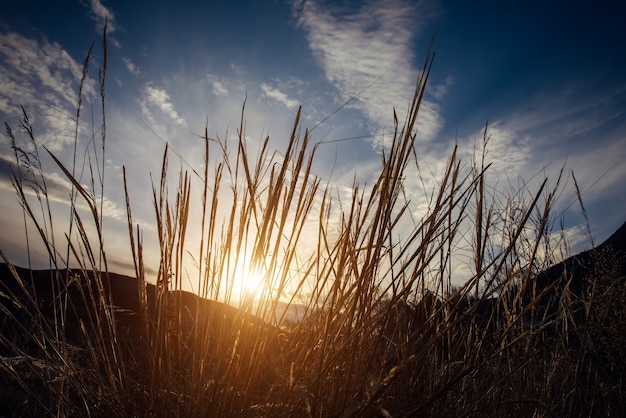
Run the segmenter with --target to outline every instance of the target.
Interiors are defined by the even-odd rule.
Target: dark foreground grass
[[[433,59],[429,54],[417,83],[407,120],[397,127],[391,146],[382,153],[379,176],[373,186],[353,185],[351,198],[340,203],[311,171],[317,147],[300,127],[300,110],[280,159],[269,150],[269,137],[253,159],[246,146],[243,118],[233,156],[227,143],[205,136],[205,162],[201,185],[200,225],[190,225],[192,178],[181,170],[174,195],[169,192],[167,147],[164,153],[160,181],[152,187],[160,252],[159,266],[143,265],[143,233],[131,218],[132,197],[126,189],[128,226],[136,277],[122,278],[109,272],[102,229],[104,183],[106,57],[99,73],[102,110],[101,148],[95,148],[90,188],[77,181],[75,165],[67,166],[50,154],[72,185],[70,227],[63,242],[54,239],[54,224],[37,142],[25,111],[18,135],[6,126],[16,154],[15,188],[23,208],[25,221],[33,224],[50,257],[50,269],[43,272],[16,269],[6,258],[2,280],[0,336],[1,414],[20,416],[344,416],[624,416],[624,389],[624,270],[619,246],[605,246],[590,258],[593,267],[575,271],[564,269],[549,280],[538,280],[555,253],[550,238],[555,220],[552,210],[561,178],[550,189],[547,179],[531,194],[516,193],[514,199],[496,199],[488,191],[489,168],[482,158],[466,171],[454,148],[422,218],[413,221],[404,187],[407,178],[421,176],[415,149],[415,125]],[[244,298],[237,308],[227,305],[237,299],[236,265],[245,252],[247,268],[262,272],[265,284],[256,301]],[[470,242],[472,270],[462,288],[451,287],[452,268],[464,243]],[[198,266],[197,297],[181,289],[188,250]],[[202,240],[195,251],[186,245],[188,227],[200,228]],[[305,312],[299,321],[287,323],[285,303]],[[313,254],[299,254],[298,247],[313,240]],[[155,283],[148,283],[146,270],[157,270]],[[217,146],[219,158],[214,164],[210,157]],[[84,62],[86,75],[92,56]],[[224,195],[231,196],[223,211]],[[19,145],[24,133],[27,146]]]

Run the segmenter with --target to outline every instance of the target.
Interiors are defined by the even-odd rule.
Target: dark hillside
[[[570,257],[542,272],[535,279],[537,292],[539,292],[559,280],[563,285],[556,285],[553,294],[562,290],[562,286],[569,282],[569,290],[577,296],[582,296],[583,292],[587,290],[592,278],[617,279],[626,275],[626,222],[605,241],[598,246]]]
[[[84,274],[78,271],[57,270],[31,270],[15,266],[16,271],[25,287],[35,299],[40,309],[44,312],[53,306],[54,295],[61,294],[68,297],[75,305],[77,320],[87,314],[85,304],[82,299],[82,294],[89,298],[89,284],[93,295],[97,295],[97,284],[91,271]],[[137,278],[111,273],[101,275],[102,285],[107,303],[114,306],[116,311],[127,315],[138,315],[140,311],[139,282]],[[187,291],[169,291],[167,297],[183,311],[186,317],[194,318],[198,312],[211,313],[232,322],[237,317],[243,315],[247,320],[256,324],[264,322],[249,314],[243,313],[238,309],[227,304],[211,300],[201,298]],[[27,297],[25,291],[16,280],[6,264],[0,262],[0,291],[7,295],[3,300],[9,308],[18,309],[14,303],[7,303],[11,294],[20,300],[26,301]],[[156,286],[150,283],[145,283],[148,308],[153,311],[155,305]]]
[[[257,317],[227,304],[202,298],[185,291],[170,291],[157,295],[156,285],[145,283],[146,302],[141,305],[138,279],[113,273],[99,275],[103,283],[100,288],[92,272],[82,273],[77,271],[30,270],[15,266],[23,287],[15,278],[5,263],[0,264],[0,303],[4,309],[0,310],[0,330],[5,338],[15,341],[23,341],[22,336],[18,335],[23,329],[15,326],[15,320],[21,321],[26,327],[35,328],[34,324],[42,318],[46,319],[51,331],[61,323],[55,318],[60,306],[65,306],[64,329],[63,335],[71,344],[84,345],[85,332],[81,332],[81,323],[88,328],[97,326],[97,316],[109,309],[115,317],[117,336],[129,343],[145,345],[145,341],[154,338],[160,326],[175,329],[178,337],[186,340],[189,347],[197,337],[207,341],[220,339],[225,340],[240,338],[243,330],[255,329],[255,335],[249,338],[277,336],[278,330]],[[104,304],[100,303],[98,288],[104,289]],[[142,314],[148,316],[148,321],[142,321]]]

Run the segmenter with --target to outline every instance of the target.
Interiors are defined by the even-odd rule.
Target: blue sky
[[[22,104],[29,113],[39,140],[67,162],[73,149],[74,124],[69,116],[74,114],[81,67],[91,41],[98,41],[105,16],[109,18],[109,66],[107,76],[107,136],[106,231],[112,270],[127,272],[130,265],[120,167],[127,166],[134,216],[147,228],[153,220],[149,174],[158,175],[165,140],[192,168],[201,168],[203,143],[194,136],[208,126],[209,135],[224,138],[235,135],[246,96],[246,134],[252,143],[269,134],[277,147],[288,137],[298,106],[303,106],[303,128],[312,128],[360,91],[359,97],[313,131],[314,141],[364,137],[320,146],[316,168],[322,177],[333,171],[332,184],[339,189],[350,187],[355,176],[365,184],[375,176],[381,148],[387,146],[392,128],[394,106],[401,119],[411,97],[416,79],[433,34],[436,57],[419,123],[417,150],[423,167],[437,176],[456,142],[468,159],[488,119],[492,138],[488,159],[494,163],[490,179],[503,190],[530,180],[531,187],[545,174],[554,182],[561,166],[574,171],[584,198],[596,244],[624,223],[626,161],[626,31],[622,22],[626,7],[612,2],[527,2],[516,7],[500,1],[341,1],[150,2],[150,7],[138,2],[93,0],[51,2],[26,0],[5,5],[0,20],[0,118],[17,130]],[[25,265],[22,217],[8,174],[14,157],[5,134],[0,143],[0,200],[2,209],[0,247],[16,264]],[[563,213],[563,223],[574,251],[589,247],[582,218],[569,176],[555,210]],[[68,194],[68,183],[58,173],[50,179],[55,208],[62,210]],[[83,153],[89,143],[89,125],[81,126],[79,148]],[[96,73],[92,72],[86,90],[96,100]],[[423,192],[416,185],[413,210],[423,207]],[[95,65],[102,55],[96,44]],[[45,167],[55,170],[48,159]]]

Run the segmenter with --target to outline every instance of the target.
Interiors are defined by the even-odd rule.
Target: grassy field
[[[496,200],[487,189],[489,170],[483,150],[466,171],[454,148],[423,217],[412,221],[412,230],[399,232],[411,217],[403,185],[408,176],[421,176],[415,148],[415,125],[433,61],[429,54],[416,85],[407,120],[397,126],[391,147],[382,154],[378,179],[370,187],[354,184],[352,198],[340,203],[312,172],[316,148],[307,131],[301,132],[299,111],[279,162],[266,141],[258,156],[250,159],[241,127],[235,145],[203,137],[206,145],[199,208],[192,207],[190,174],[180,171],[175,192],[169,193],[168,149],[163,153],[162,175],[153,193],[160,252],[159,266],[144,266],[142,231],[132,218],[132,198],[126,189],[128,228],[136,277],[126,278],[110,273],[102,234],[105,174],[93,176],[88,188],[75,179],[74,167],[50,156],[72,184],[71,225],[64,242],[55,239],[40,150],[26,112],[17,133],[7,126],[20,170],[13,182],[27,222],[33,225],[48,252],[51,270],[36,272],[14,268],[5,257],[2,278],[0,356],[0,416],[292,416],[296,417],[475,416],[626,416],[624,334],[626,297],[622,248],[604,245],[585,259],[585,267],[543,274],[557,255],[553,231],[558,220],[552,212],[561,179],[545,180],[534,192]],[[235,267],[244,248],[250,248],[249,268],[262,271],[264,285],[256,300],[243,300],[236,308],[228,305],[236,296]],[[187,231],[191,227],[201,230],[202,241],[196,253],[198,297],[184,291],[182,284]],[[472,270],[462,287],[453,287],[451,266],[460,241],[470,242]],[[105,112],[106,34],[99,77],[102,111],[101,161],[94,159],[93,172],[104,166],[106,135]],[[231,189],[230,216],[219,218],[222,189]],[[286,304],[304,312],[299,321],[287,321]],[[315,242],[313,255],[304,257],[297,250],[304,241]],[[189,225],[190,211],[202,213],[201,225]],[[158,270],[155,283],[147,283],[146,268]],[[222,152],[214,165],[209,150],[216,145]],[[85,60],[84,82],[92,56]],[[487,148],[489,135],[486,127],[483,148]],[[75,118],[80,119],[81,100]]]

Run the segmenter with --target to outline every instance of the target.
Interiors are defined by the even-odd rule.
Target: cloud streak
[[[133,62],[130,58],[125,57],[121,59],[125,65],[127,69],[131,74],[135,76],[140,76],[141,72],[140,68],[135,64]]]
[[[140,103],[143,115],[152,123],[156,123],[152,110],[156,108],[175,123],[181,126],[187,126],[185,119],[178,114],[170,100],[170,96],[164,89],[156,87],[151,83],[146,83],[143,88]]]
[[[265,96],[281,103],[291,110],[295,110],[299,105],[298,101],[289,97],[288,95],[277,88],[275,88],[266,83],[262,83],[261,88]]]
[[[56,43],[51,43],[45,40],[39,41],[26,38],[16,33],[2,33],[0,38],[0,113],[10,118],[21,118],[22,114],[20,106],[24,107],[37,131],[37,140],[54,152],[75,140],[70,133],[74,132],[78,86],[82,72],[82,66],[71,57],[66,50]],[[83,91],[95,90],[95,82],[87,77]]]
[[[340,92],[340,100],[345,102],[355,95],[359,96],[354,102],[354,106],[363,112],[368,119],[371,131],[392,131],[393,111],[394,106],[402,123],[406,115],[407,104],[411,99],[418,73],[413,46],[419,28],[436,10],[422,1],[419,5],[399,0],[384,4],[373,2],[365,3],[357,12],[348,14],[313,1],[304,1],[297,4],[295,10],[299,24],[305,31],[309,46],[328,79]],[[430,140],[438,133],[443,123],[438,106],[433,102],[424,100],[417,125],[423,139]]]
[[[211,74],[208,74],[206,77],[211,87],[212,91],[214,95],[223,97],[228,96],[229,92],[225,79],[219,77]]]
[[[15,192],[13,181],[13,175],[17,175],[21,179],[26,197],[34,197],[36,192],[43,193],[42,181],[38,173],[35,175],[24,167],[19,168],[10,156],[0,156],[0,188],[10,192]],[[69,204],[73,184],[62,175],[56,172],[44,171],[45,181],[45,193],[50,202],[55,202],[65,205]],[[107,217],[119,221],[126,221],[126,211],[115,202],[105,196],[103,199],[103,214]],[[89,213],[89,208],[83,197],[77,195],[76,202],[77,207]],[[80,185],[89,193],[91,188],[85,183]]]
[[[96,23],[98,31],[103,31],[105,20],[107,23],[107,29],[109,33],[111,33],[117,30],[117,25],[115,22],[115,17],[113,13],[105,6],[104,6],[100,0],[91,0],[89,5],[90,9],[90,16],[92,20]]]

